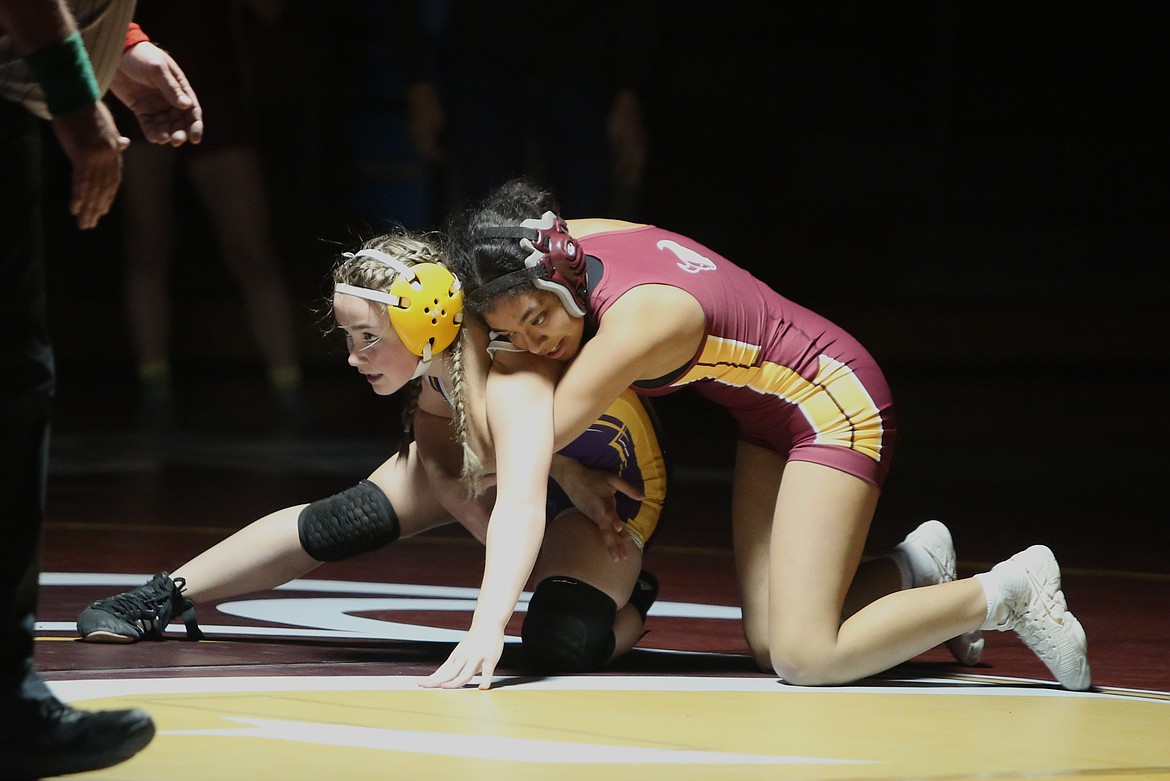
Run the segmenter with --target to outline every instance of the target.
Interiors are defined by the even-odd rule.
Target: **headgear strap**
[[[582,318],[585,314],[585,255],[578,242],[568,233],[566,223],[552,211],[547,211],[538,219],[526,219],[518,226],[494,226],[476,230],[476,236],[483,238],[518,238],[521,248],[530,253],[525,259],[525,268],[502,276],[484,285],[474,292],[474,298],[482,304],[497,292],[525,277],[531,280],[536,287],[555,293],[570,315]]]

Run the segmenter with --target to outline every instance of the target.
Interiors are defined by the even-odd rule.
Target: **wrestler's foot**
[[[1087,655],[1087,639],[1081,624],[1069,610],[1061,588],[1061,577],[1059,567],[1050,549],[1041,545],[1036,545],[993,567],[991,575],[999,575],[999,592],[984,628],[1015,631],[1024,643],[1035,652],[1066,689],[1082,691],[1090,687],[1091,673]]]
[[[78,631],[84,641],[99,643],[133,643],[143,639],[162,640],[167,626],[176,615],[181,615],[186,625],[188,637],[197,640],[203,636],[196,623],[193,602],[181,594],[186,585],[184,578],[172,580],[167,572],[162,572],[143,585],[127,592],[94,602],[81,613],[77,622]]]
[[[956,560],[951,534],[944,524],[936,520],[925,522],[909,534],[898,547],[904,552],[911,570],[914,587],[950,582],[957,579]],[[947,648],[960,664],[971,666],[979,663],[984,645],[982,630],[976,629],[945,641]]]

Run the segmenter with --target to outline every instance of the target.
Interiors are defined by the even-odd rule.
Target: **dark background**
[[[1170,10],[1160,3],[838,3],[804,5],[671,3],[658,14],[645,107],[651,142],[645,184],[627,215],[693,236],[750,270],[788,297],[828,315],[860,338],[883,364],[900,407],[899,452],[874,532],[875,544],[897,539],[924,517],[940,517],[966,534],[972,556],[996,558],[1035,541],[1079,540],[1074,564],[1167,572],[1165,494],[1170,385],[1166,86]],[[396,402],[374,398],[319,335],[323,281],[337,248],[391,220],[422,228],[437,224],[437,171],[417,158],[407,145],[390,31],[361,22],[379,16],[378,3],[292,3],[279,26],[251,31],[249,83],[274,202],[273,224],[299,304],[302,346],[314,412],[313,435],[397,438]],[[65,214],[66,168],[50,144],[51,306],[60,365],[58,433],[118,428],[133,418],[134,369],[120,304],[120,230],[116,212],[95,232],[80,234]],[[196,201],[189,194],[173,285],[177,302],[174,365],[187,428],[262,435],[273,426],[260,366],[234,290]],[[659,403],[684,476],[679,493],[722,498],[734,438],[722,415],[682,393]],[[699,541],[726,543],[726,505],[715,501]]]

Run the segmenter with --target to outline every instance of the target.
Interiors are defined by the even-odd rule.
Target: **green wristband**
[[[101,97],[91,62],[79,32],[75,31],[62,42],[23,58],[28,68],[43,90],[49,113],[56,116],[93,104]]]

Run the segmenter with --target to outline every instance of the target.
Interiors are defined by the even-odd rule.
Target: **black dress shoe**
[[[0,731],[0,777],[17,781],[95,770],[115,765],[130,758],[149,744],[155,733],[154,723],[148,714],[138,709],[90,712],[73,708],[54,699],[36,701],[20,700],[3,702],[2,709],[6,717]]]

